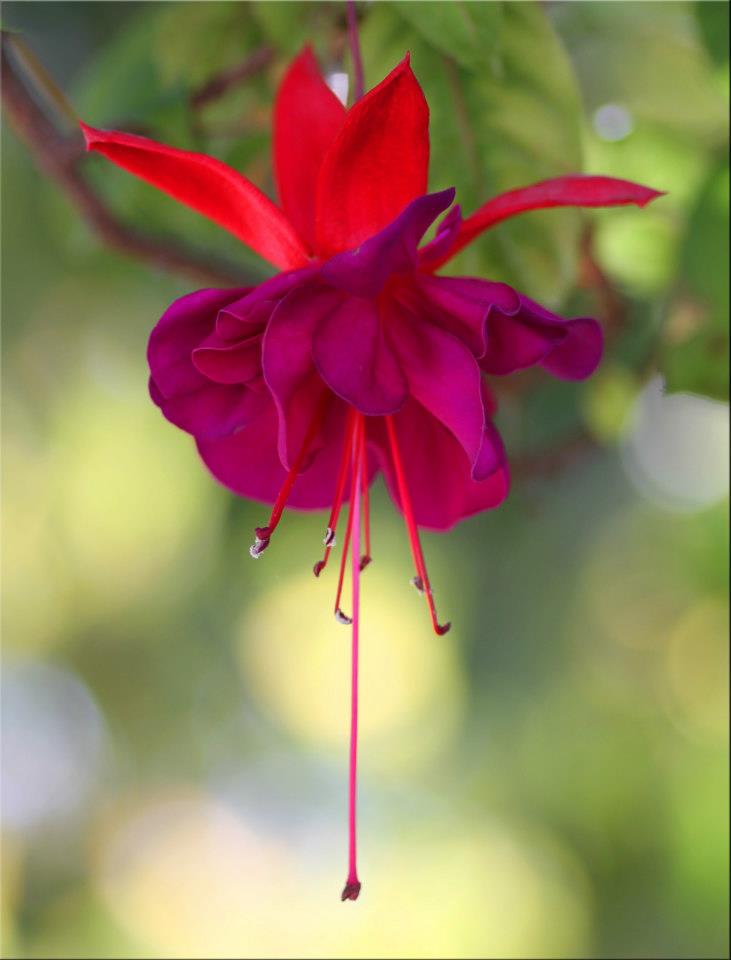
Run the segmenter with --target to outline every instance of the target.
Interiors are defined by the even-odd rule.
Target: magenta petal
[[[207,378],[220,384],[243,384],[259,376],[261,372],[261,353],[262,335],[257,334],[237,343],[223,342],[217,334],[213,333],[198,347],[193,351],[192,360],[196,368]]]
[[[203,289],[179,298],[170,305],[154,328],[150,336],[147,353],[151,374],[160,392],[166,396],[198,389],[203,385],[204,379],[192,364],[191,357],[193,351],[213,330],[218,312],[224,307],[242,297],[249,290],[235,289],[231,290]]]
[[[162,394],[154,379],[150,378],[149,385],[151,398],[160,408],[166,419],[181,429],[199,438],[217,438],[226,436],[236,431],[258,415],[267,397],[261,391],[242,386],[225,386],[207,381],[198,389],[167,398]]]
[[[419,251],[419,263],[422,268],[428,270],[434,264],[440,263],[447,256],[459,233],[462,221],[461,205],[455,205],[445,216],[439,224],[434,238]]]
[[[274,399],[278,415],[278,448],[281,461],[287,468],[294,462],[300,451],[310,423],[320,403],[324,387],[315,367],[312,356],[312,340],[317,323],[338,298],[332,291],[311,285],[294,290],[278,304],[272,315],[263,338],[262,365],[265,381]]]
[[[269,401],[259,415],[240,431],[226,438],[217,440],[197,439],[198,450],[207,467],[218,481],[240,496],[270,503],[274,501],[287,475],[279,457],[277,448],[278,416],[274,404]],[[288,500],[288,505],[299,509],[321,509],[330,505],[334,495],[337,472],[342,449],[345,411],[342,404],[332,403],[324,422],[321,445],[308,468],[298,477]]]
[[[355,250],[337,254],[322,266],[321,276],[329,283],[358,297],[374,297],[380,292],[389,276],[413,272],[418,264],[418,245],[424,234],[439,214],[452,203],[455,194],[454,187],[440,192],[426,195],[414,200],[384,229],[365,241]]]
[[[488,321],[488,349],[479,362],[485,372],[497,375],[503,375],[538,363],[559,378],[576,380],[585,378],[595,369],[601,358],[603,342],[601,329],[595,320],[587,318],[568,320],[552,313],[526,297],[521,296],[521,308],[515,316],[506,316],[496,312]]]
[[[318,371],[329,387],[338,395],[364,414],[371,416],[386,415],[399,409],[405,401],[408,391],[407,382],[395,357],[385,338],[377,302],[335,293],[330,307],[317,325],[313,341],[312,355]]]
[[[302,285],[317,273],[317,267],[313,265],[298,270],[280,273],[247,291],[246,295],[228,304],[219,314],[216,325],[216,330],[221,339],[237,341],[258,332],[262,331],[277,303],[295,288]]]
[[[471,465],[476,465],[482,443],[485,419],[481,387],[481,376],[478,363],[465,345],[449,333],[394,304],[384,317],[389,338],[408,383],[409,393],[430,413],[444,424],[462,445]]]
[[[418,525],[437,530],[446,530],[462,519],[486,509],[497,507],[505,498],[509,490],[509,470],[503,459],[498,466],[485,480],[477,481],[472,479],[471,465],[462,447],[448,430],[415,401],[410,399],[394,418],[407,480]],[[373,446],[378,452],[379,461],[385,475],[388,490],[395,503],[401,508],[397,485],[386,439],[380,435],[379,427],[374,425],[372,432],[376,441]],[[495,441],[491,438],[486,446],[494,449]],[[489,423],[486,429],[491,432],[495,430]]]
[[[520,309],[521,301],[519,294],[506,284],[465,277],[440,277],[423,274],[416,278],[417,301],[409,297],[413,309],[417,303],[419,309],[425,312],[432,321],[456,336],[466,344],[476,357],[482,357],[487,348],[487,319],[494,310],[511,316]]]

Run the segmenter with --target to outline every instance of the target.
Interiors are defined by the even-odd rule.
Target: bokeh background
[[[197,284],[111,250],[91,232],[68,197],[38,169],[8,123],[2,143],[4,578],[2,708],[3,957],[723,957],[728,955],[728,405],[728,5],[724,3],[372,3],[359,5],[367,79],[375,84],[409,48],[432,109],[432,188],[455,184],[466,211],[494,192],[569,171],[602,172],[639,180],[669,193],[650,207],[581,214],[550,210],[503,225],[462,255],[452,270],[504,279],[571,316],[591,311],[608,325],[608,352],[599,374],[580,386],[524,376],[498,383],[500,424],[516,467],[513,493],[502,509],[425,540],[441,610],[455,625],[447,638],[433,637],[410,578],[407,537],[379,481],[374,492],[375,561],[364,579],[360,902],[339,903],[346,853],[347,635],[331,616],[332,577],[315,582],[310,571],[320,549],[323,517],[290,513],[272,550],[256,565],[247,557],[252,528],[267,512],[220,489],[199,465],[190,438],[168,425],[147,398],[145,347],[150,328],[169,302]],[[343,5],[335,3],[58,3],[4,3],[3,24],[44,66],[73,109],[93,124],[130,129],[221,156],[270,190],[269,133],[273,93],[291,55],[310,40],[328,73],[349,69]],[[228,236],[97,157],[87,158],[54,90],[26,54],[13,64],[77,157],[78,169],[125,223],[263,278],[266,268]],[[215,96],[195,98],[211,80],[253,59],[259,66]]]

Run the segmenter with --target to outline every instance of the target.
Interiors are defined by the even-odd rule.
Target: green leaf
[[[404,54],[403,20],[418,31],[418,43],[410,43],[414,67],[430,104],[432,151],[431,185],[435,188],[455,184],[464,213],[469,213],[495,193],[582,169],[580,100],[570,62],[541,5],[532,2],[475,4],[404,2],[380,5],[370,13],[366,26],[369,54],[378,44],[380,72],[371,77],[374,82]],[[450,271],[490,276],[513,283],[536,297],[558,304],[574,280],[579,218],[574,211],[553,211],[526,216],[504,224],[487,234],[456,259]],[[388,51],[389,63],[383,63],[383,51]]]
[[[729,5],[728,0],[697,0],[694,5],[693,10],[702,40],[708,52],[715,63],[721,66],[729,62]]]
[[[696,204],[689,218],[680,260],[682,299],[668,323],[661,367],[669,391],[695,392],[726,400],[729,394],[729,271],[729,164],[725,161],[712,171],[701,190]]]
[[[498,2],[488,3],[474,3],[457,0],[433,3],[428,0],[395,0],[394,4],[404,18],[419,35],[436,49],[457,61],[460,65],[477,69],[498,49],[500,28],[502,21],[502,4]]]
[[[688,221],[687,231],[680,258],[682,288],[680,301],[670,316],[666,329],[666,341],[663,347],[661,365],[668,391],[698,393],[724,400],[729,398],[729,277],[728,273],[729,251],[729,164],[725,162],[712,171],[704,185]]]

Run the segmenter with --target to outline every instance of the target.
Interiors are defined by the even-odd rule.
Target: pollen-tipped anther
[[[268,537],[261,538],[257,533],[254,543],[250,546],[249,551],[251,558],[258,559],[264,551],[269,545],[270,541]]]
[[[338,606],[334,612],[334,616],[338,622],[344,625],[352,625],[352,618],[347,616]]]
[[[351,900],[355,901],[358,897],[361,889],[361,883],[357,881],[353,882],[347,882],[341,894],[341,901]]]
[[[323,539],[323,543],[325,547],[331,548],[336,545],[336,538],[335,531],[332,527],[327,527],[325,535]]]
[[[425,590],[424,584],[422,578],[419,576],[414,576],[410,581],[411,584],[418,592],[424,594]]]

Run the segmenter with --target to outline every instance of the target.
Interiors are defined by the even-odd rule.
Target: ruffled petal
[[[224,437],[236,432],[258,416],[263,406],[270,402],[263,390],[240,385],[223,385],[204,380],[199,388],[167,397],[162,394],[154,379],[150,377],[149,392],[153,401],[171,423],[198,438],[214,439]]]
[[[664,193],[626,180],[602,176],[574,175],[551,179],[504,193],[488,201],[470,216],[464,219],[450,249],[442,251],[441,255],[430,259],[429,269],[435,269],[447,261],[487,229],[508,218],[525,212],[555,207],[598,207],[634,204],[641,207]]]
[[[312,355],[318,371],[325,382],[336,394],[366,415],[377,416],[394,412],[402,406],[408,393],[407,382],[397,360],[384,335],[384,327],[377,302],[331,292],[328,306],[316,327],[312,348]]]
[[[343,124],[346,113],[345,108],[324,81],[311,48],[307,46],[293,61],[282,81],[277,94],[274,111],[274,168],[281,205],[302,237],[313,249],[315,240],[315,186],[326,153]]]
[[[241,384],[246,383],[261,375],[261,353],[262,337],[260,333],[235,343],[224,341],[214,332],[192,352],[192,361],[197,370],[210,380],[222,384]]]
[[[595,320],[588,318],[568,320],[552,313],[526,297],[520,296],[521,304],[519,311],[511,317],[495,311],[489,318],[487,350],[480,360],[480,367],[489,374],[502,375],[537,364],[562,379],[576,380],[583,379],[592,373],[600,361],[603,347],[602,330]]]
[[[148,342],[147,356],[151,374],[162,394],[168,396],[199,389],[205,379],[191,361],[192,352],[212,333],[220,310],[248,294],[250,287],[230,290],[203,289],[177,299],[166,311],[153,329]]]
[[[399,294],[412,309],[418,311],[465,343],[476,357],[481,357],[487,348],[486,333],[487,319],[493,311],[498,310],[507,315],[512,315],[520,309],[520,298],[517,292],[507,284],[463,277],[438,277],[420,273],[416,278],[411,290],[407,288]]]
[[[426,193],[429,155],[428,107],[422,91],[410,67],[408,55],[384,80],[350,108],[343,125],[324,160],[317,187],[316,230],[318,254],[324,258],[357,246],[389,224],[412,200]]]
[[[411,202],[401,214],[378,234],[366,240],[357,249],[338,254],[323,265],[321,275],[330,284],[359,297],[376,297],[390,276],[414,272],[419,262],[418,244],[435,219],[452,203],[455,195],[454,187],[440,192],[426,195]]]
[[[286,215],[249,180],[227,165],[207,155],[176,149],[137,135],[98,130],[81,123],[88,150],[99,152],[114,163],[209,218],[230,232],[268,261],[281,269],[290,269],[305,265],[309,253]]]
[[[384,319],[389,338],[408,383],[409,393],[431,414],[447,427],[462,446],[473,469],[483,466],[478,463],[485,427],[485,414],[481,389],[481,376],[478,363],[465,345],[449,333],[400,308],[397,304],[390,304]],[[484,475],[474,474],[474,479],[483,479]]]
[[[239,496],[268,503],[273,503],[287,475],[278,454],[278,417],[276,408],[270,399],[263,411],[244,428],[231,436],[219,440],[197,439],[199,454],[210,471],[219,482]],[[288,506],[300,509],[322,509],[328,507],[333,499],[344,434],[345,412],[344,405],[333,399],[324,417],[320,444],[307,469],[298,476],[288,500]]]
[[[439,224],[434,238],[419,251],[419,258],[421,267],[426,270],[430,269],[432,264],[437,265],[441,263],[452,247],[460,230],[462,221],[461,207],[458,203],[448,212]]]
[[[333,292],[310,284],[291,291],[276,307],[267,326],[263,341],[262,362],[264,378],[273,397],[278,415],[278,452],[282,464],[288,468],[293,464],[301,450],[310,425],[320,406],[325,388],[313,362],[312,343],[316,326],[333,302]],[[320,436],[312,445],[310,453],[316,450],[323,440]]]
[[[280,273],[249,290],[246,295],[236,300],[220,311],[216,325],[216,331],[223,341],[238,341],[257,332],[262,332],[274,308],[290,291],[303,284],[320,270],[315,264],[299,270]]]
[[[509,470],[502,454],[502,445],[492,423],[486,423],[485,457],[493,458],[497,466],[483,481],[472,480],[471,464],[463,448],[448,429],[415,400],[410,398],[394,419],[407,482],[418,525],[436,530],[446,530],[466,517],[498,506],[507,496],[509,489]],[[388,490],[397,507],[401,509],[398,487],[384,429],[379,421],[368,424],[372,443],[371,448],[376,454],[385,476]]]

